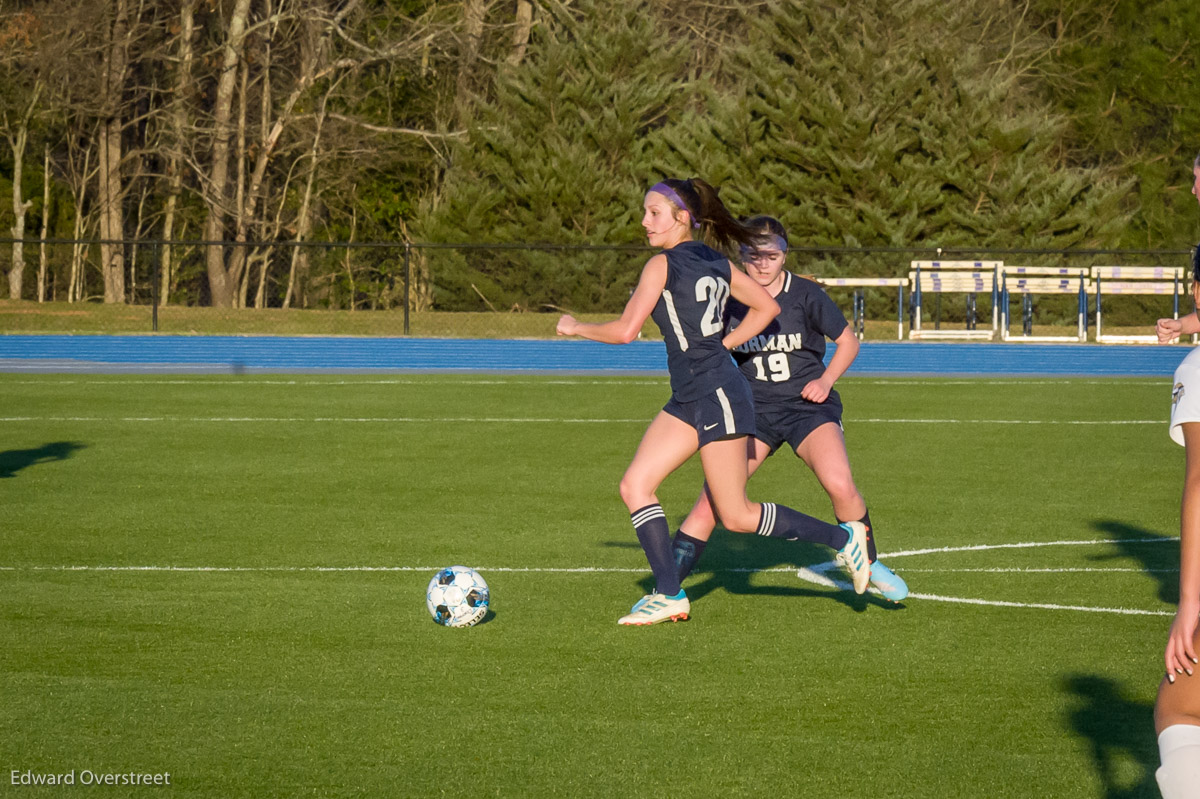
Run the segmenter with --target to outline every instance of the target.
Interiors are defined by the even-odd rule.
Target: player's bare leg
[[[839,520],[859,520],[867,513],[866,505],[854,482],[842,430],[838,424],[831,422],[821,425],[808,434],[796,450],[796,454],[811,469],[832,502],[834,513]]]
[[[665,412],[660,412],[650,424],[630,465],[620,483],[620,494],[631,514],[631,520],[651,567],[656,583],[654,591],[635,603],[630,613],[618,620],[621,625],[646,625],[668,620],[686,619],[691,608],[682,589],[672,553],[669,526],[656,494],[663,481],[693,455],[698,447],[698,435],[692,426]]]
[[[622,499],[631,512],[647,504],[659,502],[655,492],[667,477],[695,454],[699,446],[697,433],[692,426],[665,412],[659,412],[648,427],[630,464],[621,480],[619,490]]]
[[[796,450],[796,454],[812,471],[830,498],[837,519],[841,522],[860,521],[868,527],[868,555],[871,562],[871,583],[887,600],[899,602],[908,596],[908,587],[905,581],[877,559],[875,538],[865,501],[854,482],[841,426],[832,421],[818,427],[808,434]]]

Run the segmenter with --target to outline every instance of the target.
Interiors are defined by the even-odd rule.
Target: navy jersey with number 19
[[[824,373],[825,340],[839,337],[848,325],[844,315],[819,284],[784,271],[784,288],[775,298],[781,309],[780,313],[762,332],[734,350],[733,355],[752,389],[756,406],[787,405],[808,402],[800,396],[806,384]],[[733,299],[728,305],[727,328],[734,329],[746,315],[747,308]],[[840,404],[837,392],[830,391],[830,400]]]
[[[664,251],[668,264],[666,285],[651,315],[662,333],[668,356],[668,367],[673,395],[679,401],[691,401],[707,394],[738,376],[737,368],[723,343],[725,306],[730,294],[731,265],[726,257],[701,242],[689,241]]]

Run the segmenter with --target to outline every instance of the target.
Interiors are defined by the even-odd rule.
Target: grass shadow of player
[[[785,570],[793,574],[801,566],[810,566],[832,560],[832,551],[819,545],[765,538],[751,534],[735,534],[718,527],[709,542],[699,562],[683,585],[689,599],[694,602],[717,590],[739,595],[776,596],[829,599],[861,611],[874,604],[890,610],[903,607],[902,603],[891,603],[872,594],[857,595],[849,591],[835,591],[825,587],[799,583],[795,586],[764,585],[753,579],[758,572],[773,570]],[[654,582],[647,565],[647,575],[638,580],[644,594],[654,590]],[[605,545],[611,547],[641,549],[635,538],[631,541],[612,541]]]
[[[748,534],[734,534],[718,529],[707,546],[704,555],[683,586],[691,600],[697,600],[716,590],[738,595],[772,596],[828,599],[862,612],[871,604],[894,610],[900,606],[870,594],[857,595],[850,591],[836,591],[824,586],[809,585],[801,582],[794,572],[800,567],[826,563],[832,559],[832,551],[819,545],[767,539]],[[794,586],[763,584],[754,578],[757,573],[781,569],[798,582]],[[833,576],[845,583],[850,579],[838,569]]]
[[[35,465],[55,461],[64,460],[72,456],[74,452],[85,447],[82,443],[66,441],[48,443],[33,449],[10,450],[0,451],[0,478],[8,478],[16,476],[18,472]]]
[[[1162,534],[1139,526],[1114,520],[1097,520],[1092,522],[1093,528],[1111,537],[1113,544],[1119,549],[1119,553],[1094,555],[1088,559],[1098,562],[1126,558],[1134,559],[1140,563],[1147,574],[1157,580],[1157,592],[1159,600],[1172,605],[1177,604],[1179,599],[1178,571],[1179,563],[1179,548],[1176,536]]]
[[[1152,704],[1128,697],[1119,683],[1111,678],[1092,674],[1071,674],[1062,679],[1063,690],[1075,701],[1068,711],[1068,721],[1073,732],[1088,742],[1093,765],[1102,784],[1104,799],[1155,799],[1159,796],[1154,773],[1157,767],[1158,751],[1154,729]]]
[[[858,611],[864,611],[870,606],[877,606],[887,610],[899,610],[905,607],[903,602],[890,602],[873,593],[858,595],[849,590],[836,591],[828,587],[799,582],[795,587],[755,584],[754,574],[772,570],[787,571],[794,575],[800,567],[826,563],[834,559],[832,549],[818,545],[746,534],[732,533],[719,526],[714,531],[700,560],[682,586],[693,603],[716,590],[739,595],[772,596],[790,596],[833,600]],[[603,542],[604,547],[641,550],[641,544],[631,535],[630,539]],[[656,588],[647,563],[646,575],[637,581],[644,594]],[[838,568],[832,575],[837,580],[848,583],[850,577]]]

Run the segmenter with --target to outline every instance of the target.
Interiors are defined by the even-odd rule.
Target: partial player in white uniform
[[[1196,675],[1200,645],[1200,480],[1200,348],[1190,353],[1178,367],[1173,381],[1170,432],[1171,438],[1186,448],[1186,472],[1181,507],[1180,588],[1179,606],[1169,632],[1164,658],[1166,674],[1160,685],[1154,712],[1161,764],[1155,775],[1164,799],[1200,799],[1200,675]],[[1157,325],[1158,339],[1163,343],[1200,331],[1200,320],[1194,312],[1180,319],[1159,319]],[[1193,254],[1193,290],[1196,306],[1200,309],[1200,249],[1199,245]],[[1200,201],[1200,159],[1199,155],[1193,163],[1193,193]]]
[[[746,440],[754,431],[754,408],[749,387],[728,352],[762,331],[780,310],[766,291],[714,249],[691,238],[696,229],[720,246],[751,243],[754,234],[729,214],[713,187],[698,179],[668,180],[654,185],[645,195],[643,225],[650,245],[664,250],[648,259],[637,286],[619,319],[600,324],[581,323],[570,315],[561,316],[556,332],[616,345],[631,342],[651,315],[662,331],[667,349],[672,398],[651,423],[620,484],[620,493],[656,580],[655,591],[641,598],[618,624],[641,625],[689,618],[690,604],[680,584],[666,517],[655,493],[664,480],[698,451],[713,501],[729,529],[825,544],[838,551],[838,560],[850,570],[858,593],[865,591],[870,573],[865,525],[855,522],[836,526],[777,504],[750,502],[745,492],[747,473]],[[747,308],[745,319],[737,329],[726,333],[723,322],[725,304],[731,296]]]

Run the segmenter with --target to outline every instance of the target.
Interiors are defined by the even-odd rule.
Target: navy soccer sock
[[[784,538],[790,540],[799,540],[823,544],[837,550],[843,549],[849,539],[849,534],[841,527],[804,514],[782,505],[771,503],[761,503],[762,513],[756,532],[760,535]]]
[[[867,537],[868,559],[870,563],[874,563],[878,559],[875,538],[875,533],[870,520],[869,508],[863,517],[859,521],[867,528]]]
[[[690,536],[680,529],[676,534],[672,543],[673,554],[680,582],[686,578],[700,559],[707,542]]]
[[[655,592],[674,597],[681,590],[680,581],[673,554],[669,527],[663,510],[659,504],[652,504],[634,511],[630,516],[639,541],[650,564],[656,583]]]

